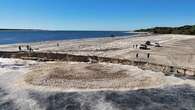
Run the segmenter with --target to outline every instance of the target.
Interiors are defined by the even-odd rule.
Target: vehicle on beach
[[[0,23],[0,110],[195,110],[195,5],[195,0],[109,0],[10,0],[0,0],[0,14],[1,18]]]
[[[158,47],[162,47],[159,43],[155,43],[155,45],[153,46]]]
[[[151,42],[150,41],[146,41],[145,44],[146,45],[151,45]]]
[[[139,48],[140,49],[145,50],[149,50],[151,48],[148,48],[148,46],[144,44],[141,44]]]

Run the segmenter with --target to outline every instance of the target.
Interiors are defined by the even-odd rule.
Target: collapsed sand
[[[164,74],[159,72],[145,71],[133,66],[126,65],[112,64],[102,63],[92,64],[76,62],[62,63],[56,62],[54,63],[48,63],[34,69],[25,77],[25,81],[31,85],[40,86],[58,87],[68,89],[137,89],[154,87],[159,86],[163,86],[176,81],[174,80],[180,80],[176,78],[168,77],[164,76]]]

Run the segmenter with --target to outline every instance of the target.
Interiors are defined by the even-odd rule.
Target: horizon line
[[[64,30],[58,29],[60,30],[48,29],[43,29],[29,28],[0,28],[0,32],[2,30],[6,30],[4,31],[9,30],[19,30],[17,31],[21,30],[21,31],[25,30],[38,31],[124,31],[131,32],[132,31],[133,33],[134,30],[77,30],[79,29],[71,30]]]

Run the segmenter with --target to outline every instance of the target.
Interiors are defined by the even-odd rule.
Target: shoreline
[[[135,53],[139,53],[140,58],[137,60],[148,60],[145,57],[147,53],[151,54],[150,62],[153,63],[167,65],[182,66],[191,68],[195,67],[195,63],[194,64],[193,61],[195,62],[195,59],[193,57],[195,55],[195,51],[192,51],[195,47],[191,46],[194,43],[192,42],[194,38],[195,40],[195,36],[187,35],[152,35],[146,35],[140,34],[138,35],[121,37],[107,38],[95,38],[85,39],[77,40],[79,39],[70,40],[48,41],[24,44],[22,44],[0,45],[0,46],[1,51],[18,51],[18,45],[22,45],[25,52],[26,50],[26,45],[31,45],[35,52],[64,53],[75,55],[93,56],[106,57],[113,58],[128,59],[132,60],[135,59]],[[151,43],[161,43],[159,44],[163,46],[158,48],[153,46],[149,46],[150,50],[141,50],[137,48],[133,48],[133,45],[137,45],[140,46],[140,44],[144,44],[147,41],[151,41]],[[179,57],[184,58],[182,57],[186,56],[185,60],[180,59]],[[187,61],[192,57],[192,61]],[[185,42],[189,42],[190,43],[185,43]],[[59,46],[56,45],[59,44]],[[172,57],[174,58],[169,58]]]
[[[123,31],[40,31],[40,33],[35,31],[30,32],[25,35],[25,30],[23,34],[22,32],[24,31],[11,31],[9,35],[9,33],[1,35],[1,30],[0,33],[0,37],[2,37],[2,42],[0,42],[0,45],[20,44],[38,43],[41,42],[58,41],[71,40],[69,41],[74,40],[90,39],[103,38],[108,38],[113,36],[114,37],[135,36],[133,35],[143,34],[143,32],[139,32]],[[24,38],[26,37],[30,40],[24,39],[26,40],[23,40],[19,37],[18,36],[24,37]],[[6,37],[3,37],[7,35],[11,37],[7,39]],[[18,40],[14,40],[17,38],[18,38]],[[43,39],[40,39],[41,37]],[[48,37],[43,37],[46,36]],[[33,41],[28,41],[31,40]],[[40,38],[38,38],[39,36]],[[20,33],[17,33],[18,32]],[[33,33],[34,32],[36,33]],[[96,32],[98,33],[95,33]],[[31,34],[33,35],[30,35]]]
[[[117,39],[121,38],[136,37],[143,37],[148,34],[148,35],[152,35],[153,34],[142,32],[144,33],[141,32],[129,32],[134,34],[135,33],[135,35],[118,36],[113,37],[107,36],[109,37],[97,37],[85,38],[71,39],[57,40],[50,40],[42,41],[28,42],[14,43],[12,43],[8,44],[10,43],[6,44],[0,44],[0,46],[4,46],[15,45],[22,45],[33,44],[46,43],[50,42],[48,43],[53,42],[62,42],[71,41],[69,42],[75,41],[79,41],[92,40],[107,39]]]
[[[182,108],[184,103],[186,107],[192,107],[188,104],[194,104],[194,100],[195,80],[193,79],[180,78],[173,75],[167,76],[161,72],[154,71],[139,68],[135,65],[131,65],[113,64],[106,62],[93,63],[87,62],[82,62],[60,61],[61,60],[41,62],[36,61],[7,58],[0,58],[0,100],[3,104],[0,103],[0,108],[4,106],[4,102],[8,104],[8,107],[27,109],[32,109],[41,110],[45,108],[50,110],[52,104],[52,109],[67,109],[67,107],[79,107],[84,109],[86,108],[82,104],[87,105],[88,108],[96,106],[100,107],[105,106],[114,107],[112,104],[122,105],[126,104],[126,109],[130,109],[134,106],[128,104],[137,103],[136,107],[140,107],[139,103],[144,105],[142,107],[150,109],[152,105],[158,103],[158,107],[170,107],[175,108],[171,104],[179,104],[178,108]],[[170,64],[176,66],[195,67],[195,44],[194,46],[195,36],[171,35],[151,35],[149,36],[116,38],[88,39],[78,41],[54,41],[39,43],[31,43],[32,48],[40,48],[32,53],[27,52],[28,55],[33,56],[32,54],[41,53],[46,53],[48,57],[53,53],[74,55],[77,56],[94,56],[113,59],[143,60],[148,62],[166,64],[166,65]],[[149,46],[150,50],[141,50],[138,48],[132,48],[135,44],[139,45],[147,41],[151,41],[152,43],[159,42],[162,47]],[[0,46],[1,51],[5,50],[9,52],[14,51],[17,53],[18,49],[15,43],[15,45]],[[30,80],[36,82],[31,84],[24,79],[30,76]],[[148,52],[152,54],[149,60],[146,56]],[[139,58],[135,57],[136,53],[139,53]],[[59,42],[60,46],[55,45]],[[124,107],[120,107],[119,108],[124,109]],[[169,100],[170,98],[175,100]]]

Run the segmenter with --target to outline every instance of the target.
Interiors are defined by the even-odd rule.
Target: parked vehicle
[[[151,42],[150,41],[146,41],[145,44],[146,45],[151,45]]]
[[[146,46],[148,45],[142,44],[141,44],[139,48],[140,49],[147,50],[150,49]]]
[[[158,43],[155,43],[155,47],[160,47],[162,46]]]

